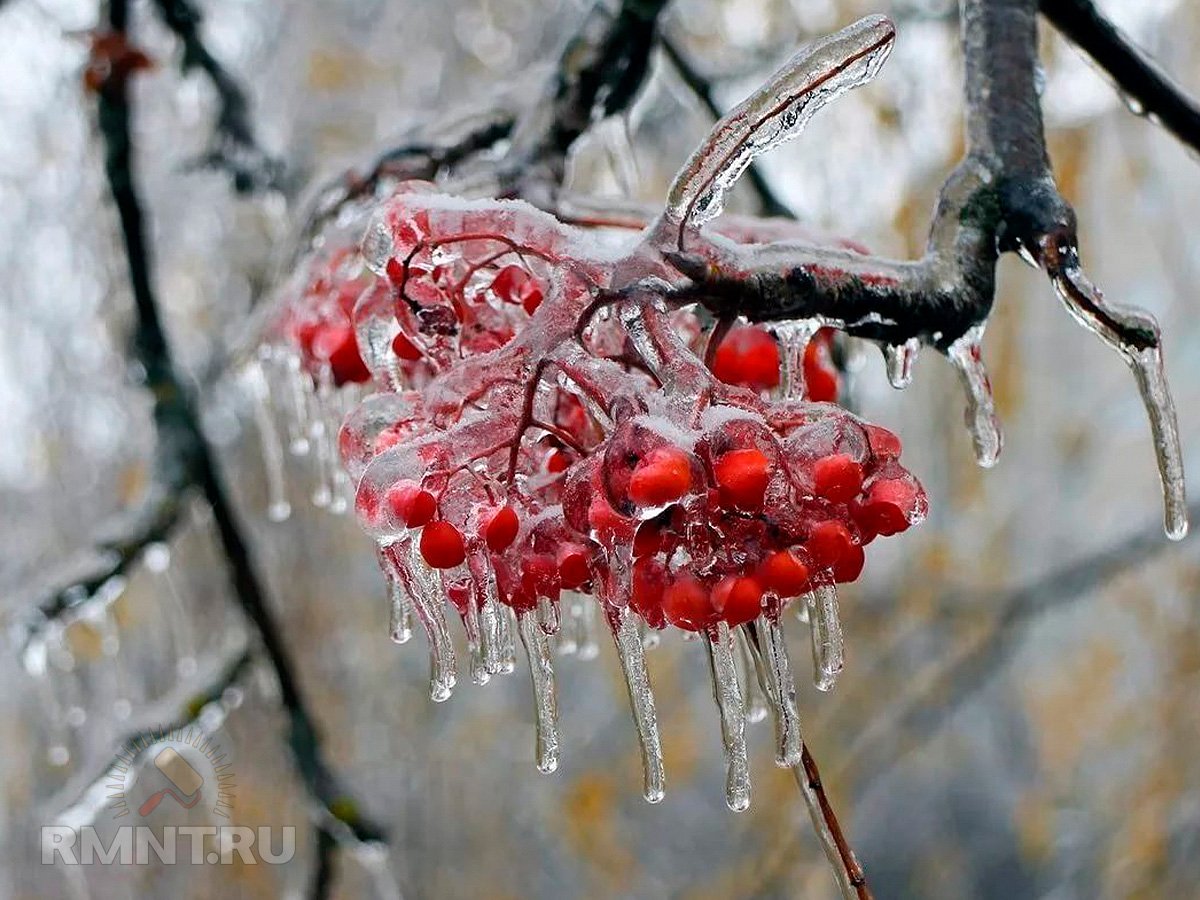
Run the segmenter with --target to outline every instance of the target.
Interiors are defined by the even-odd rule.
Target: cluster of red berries
[[[376,215],[362,247],[369,273],[314,281],[311,294],[326,293],[293,332],[303,354],[333,365],[338,383],[363,379],[357,367],[342,368],[338,330],[345,328],[363,352],[356,358],[380,389],[349,415],[339,436],[342,458],[357,486],[356,508],[364,527],[384,545],[404,542],[441,576],[446,595],[462,611],[491,592],[520,614],[569,590],[590,593],[609,606],[630,607],[651,626],[703,631],[722,621],[737,626],[821,585],[857,579],[870,541],[905,530],[926,513],[921,485],[898,463],[899,440],[832,404],[839,380],[831,359],[832,332],[824,328],[807,344],[803,357],[805,397],[771,401],[781,381],[781,351],[775,337],[762,325],[731,328],[712,356],[710,374],[698,362],[704,336],[697,317],[684,309],[663,314],[678,341],[663,340],[640,357],[625,315],[584,316],[624,262],[599,233],[592,239],[523,204],[460,201],[408,184]],[[674,397],[650,360],[702,370],[697,396]],[[546,360],[555,362],[560,377],[544,372]],[[649,264],[651,275],[667,272],[666,264]]]

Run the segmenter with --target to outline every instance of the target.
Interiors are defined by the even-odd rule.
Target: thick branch
[[[1061,33],[1089,56],[1112,80],[1125,97],[1129,106],[1156,120],[1184,144],[1200,152],[1200,105],[1190,98],[1119,30],[1105,17],[1091,0],[1041,0],[1041,12]]]

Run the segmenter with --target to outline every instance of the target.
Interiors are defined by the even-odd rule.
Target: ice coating
[[[1051,281],[1072,316],[1082,325],[1120,353],[1133,372],[1148,416],[1163,495],[1165,534],[1174,541],[1186,536],[1189,527],[1184,475],[1176,412],[1165,373],[1157,323],[1151,316],[1138,310],[1120,308],[1108,304],[1078,265],[1069,264],[1051,273]],[[1077,258],[1072,247],[1069,259]],[[1140,338],[1136,342],[1125,335]]]
[[[733,642],[728,625],[720,623],[714,631],[706,637],[714,696],[720,715],[721,731],[724,744],[727,770],[726,787],[726,803],[732,811],[742,811],[748,808],[750,801],[750,776],[746,740],[746,714],[735,662]]]
[[[796,53],[768,82],[719,120],[708,138],[690,157],[669,190],[665,218],[678,226],[682,247],[682,231],[685,226],[698,227],[722,212],[725,194],[756,157],[797,136],[813,115],[827,103],[848,90],[872,79],[888,57],[895,37],[894,25],[887,17],[872,14]]]
[[[777,739],[776,764],[782,767],[790,767],[799,764],[803,745],[799,713],[796,704],[796,687],[782,623],[778,618],[764,615],[759,621],[757,631],[760,649],[758,655],[767,678],[768,692],[773,708]]]
[[[528,612],[517,616],[518,629],[530,667],[531,681],[535,703],[535,757],[538,770],[544,773],[552,773],[557,769],[559,760],[559,746],[557,702],[553,667],[547,635],[532,613]]]
[[[1003,444],[1000,427],[995,411],[991,386],[981,356],[981,347],[984,328],[982,324],[969,330],[949,347],[947,355],[958,371],[967,399],[965,420],[972,439],[977,462],[981,467],[990,468],[997,463]]]
[[[810,626],[815,687],[826,692],[832,689],[844,665],[844,639],[840,622],[837,588],[834,584],[827,583],[818,585],[805,596]]]
[[[658,727],[654,697],[645,660],[643,640],[639,627],[639,622],[629,610],[616,610],[611,614],[614,620],[613,635],[618,657],[625,681],[642,756],[644,777],[643,795],[650,804],[660,802],[666,793],[662,751]]]
[[[887,376],[892,388],[903,389],[911,384],[915,363],[920,350],[920,341],[914,337],[902,344],[884,346]]]

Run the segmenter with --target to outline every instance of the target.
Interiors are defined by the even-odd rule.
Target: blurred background
[[[834,887],[789,774],[773,766],[769,724],[751,731],[755,798],[745,814],[725,810],[719,727],[701,647],[670,637],[650,655],[667,758],[668,798],[656,807],[641,800],[637,747],[614,654],[557,663],[564,750],[559,772],[540,776],[532,764],[532,711],[526,674],[459,689],[447,704],[430,704],[423,641],[398,648],[387,639],[387,605],[370,544],[351,519],[312,507],[310,461],[288,460],[292,517],[269,523],[259,439],[244,392],[221,372],[246,340],[250,311],[278,279],[307,185],[367,159],[416,125],[488,106],[515,77],[551,60],[588,8],[581,0],[231,0],[201,3],[209,48],[248,85],[259,142],[287,163],[291,193],[238,198],[225,175],[193,165],[208,144],[215,99],[208,81],[178,72],[180,48],[144,2],[133,3],[137,41],[158,63],[133,79],[137,162],[170,339],[186,375],[204,390],[206,427],[216,443],[331,761],[369,816],[389,829],[388,848],[338,846],[328,890],[340,897],[833,897]],[[853,359],[852,400],[865,416],[896,431],[931,500],[930,520],[902,537],[871,546],[865,578],[842,591],[849,664],[835,692],[821,696],[802,679],[801,716],[835,802],[879,898],[1122,898],[1195,896],[1200,884],[1200,544],[1165,540],[1148,428],[1127,367],[1068,318],[1039,274],[1007,259],[984,348],[1007,437],[999,466],[975,468],[955,374],[942,358],[923,353],[911,388],[894,392],[872,347]],[[88,568],[97,533],[144,496],[153,441],[149,397],[131,385],[123,348],[131,319],[127,274],[104,176],[93,98],[81,89],[95,0],[9,0],[0,7],[0,609],[6,636],[0,690],[0,897],[306,897],[312,892],[317,851],[310,804],[290,764],[277,685],[255,656],[226,679],[253,641],[229,589],[208,513],[199,503],[133,573],[58,623],[32,615],[46,591]],[[763,163],[767,178],[804,221],[894,255],[919,254],[938,186],[961,152],[960,56],[950,0],[676,0],[664,28],[732,106],[801,43],[872,11],[892,14],[900,32],[892,58],[875,84],[846,96]],[[1169,136],[1130,113],[1104,79],[1058,38],[1044,34],[1045,109],[1056,176],[1078,210],[1085,262],[1109,298],[1146,307],[1161,320],[1189,472],[1200,473],[1199,162]],[[298,853],[286,866],[41,866],[37,828],[95,812],[90,792],[131,734],[197,714],[236,771],[235,823],[298,826]],[[655,201],[712,120],[663,58],[628,119],[581,142],[570,175],[576,190]],[[1102,7],[1194,95],[1200,92],[1200,7],[1180,0],[1106,0]],[[804,628],[792,623],[793,658],[807,663]]]

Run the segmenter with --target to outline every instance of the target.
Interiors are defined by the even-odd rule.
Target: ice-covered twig
[[[873,895],[867,883],[865,873],[848,841],[824,788],[820,773],[809,747],[805,745],[802,751],[801,763],[792,767],[794,777],[804,799],[818,837],[837,878],[839,889],[844,900],[870,900]]]
[[[693,64],[673,40],[664,36],[660,41],[663,52],[675,68],[683,82],[692,92],[715,120],[720,120],[725,114],[716,101],[712,84]],[[752,163],[746,174],[764,215],[794,218],[794,213],[774,192],[757,164]]]
[[[1092,0],[1042,0],[1040,7],[1042,13],[1061,34],[1089,56],[1112,80],[1125,97],[1128,106],[1139,114],[1156,121],[1187,146],[1200,152],[1200,107],[1163,73],[1112,23],[1104,16]]]
[[[201,33],[202,13],[190,0],[154,0],[154,5],[166,26],[178,37],[183,46],[182,68],[184,72],[196,67],[204,73],[218,95],[218,110],[214,136],[210,148],[200,162],[229,171],[235,188],[240,193],[250,193],[262,190],[280,190],[284,188],[285,170],[282,161],[263,150],[255,138],[246,91],[234,76],[210,52]]]
[[[622,0],[615,11],[603,0],[595,4],[563,51],[548,91],[549,101],[533,104],[517,124],[510,153],[500,168],[501,187],[520,188],[520,193],[536,193],[548,187],[553,190],[562,184],[568,152],[578,138],[600,120],[624,111],[631,103],[645,79],[658,35],[658,20],[669,0]]]
[[[362,815],[360,807],[350,800],[326,762],[314,720],[300,691],[295,668],[266,599],[265,591],[251,559],[250,550],[219,473],[217,461],[202,432],[197,406],[178,374],[162,325],[151,275],[151,256],[140,199],[136,188],[132,132],[133,111],[126,77],[112,77],[97,87],[98,111],[108,185],[117,209],[136,313],[130,353],[144,371],[144,384],[154,397],[154,419],[157,435],[156,480],[177,491],[195,485],[210,506],[220,545],[226,558],[236,600],[257,631],[261,647],[277,679],[289,722],[288,741],[299,775],[318,806],[331,821],[339,822],[358,840],[382,841],[382,832]],[[107,26],[113,34],[124,35],[129,27],[128,0],[110,0]]]

